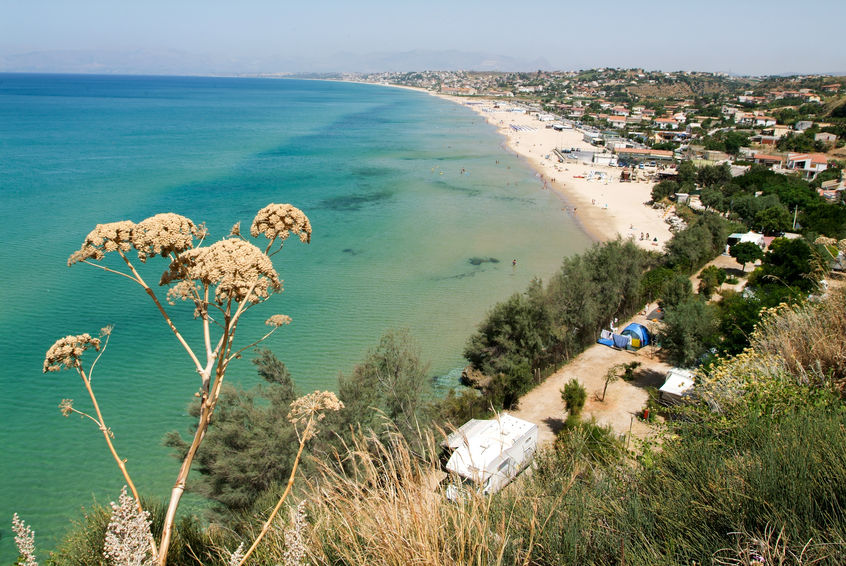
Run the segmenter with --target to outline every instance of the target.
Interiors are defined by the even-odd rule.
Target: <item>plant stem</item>
[[[143,513],[140,497],[125,465],[125,460],[122,460],[117,453],[110,436],[109,430],[106,426],[92,387],[90,381],[81,367],[77,367],[78,371],[89,394],[97,416],[96,420],[112,455],[123,475],[135,499],[139,512]],[[152,534],[150,534],[150,541],[153,557],[157,556],[157,548]]]
[[[313,413],[309,418],[309,420],[301,437],[299,446],[289,478],[285,489],[281,497],[263,526],[261,531],[244,556],[237,566],[242,566],[256,549],[260,542],[269,530],[272,523],[279,511],[283,503],[291,491],[295,478],[295,476],[305,444],[309,436],[309,432],[314,418]]]

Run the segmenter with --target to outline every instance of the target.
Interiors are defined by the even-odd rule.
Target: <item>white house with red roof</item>
[[[679,125],[678,121],[672,118],[656,118],[652,121],[656,127],[662,129],[678,129]]]
[[[804,177],[811,179],[819,172],[828,168],[828,159],[825,154],[817,153],[789,153],[787,157],[786,168],[795,171],[801,172]]]
[[[625,128],[627,121],[627,117],[620,115],[616,115],[614,116],[608,116],[607,120],[612,127],[619,128]]]

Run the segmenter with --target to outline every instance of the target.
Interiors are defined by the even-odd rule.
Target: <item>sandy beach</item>
[[[534,115],[510,111],[511,105],[506,102],[465,98],[436,94],[442,98],[468,107],[494,125],[505,138],[507,147],[527,160],[539,175],[544,188],[556,191],[563,197],[562,214],[572,215],[590,236],[599,241],[606,241],[618,237],[631,238],[640,246],[646,249],[661,250],[671,236],[669,225],[664,221],[668,213],[645,204],[651,200],[652,182],[621,182],[620,175],[622,168],[581,163],[573,159],[560,163],[553,152],[555,148],[575,148],[596,151],[594,147],[583,140],[582,133],[574,129],[559,131],[546,127],[549,122],[542,122]],[[606,173],[603,181],[598,178],[599,172]],[[502,104],[503,108],[493,108],[497,104]],[[594,179],[588,179],[594,171]]]

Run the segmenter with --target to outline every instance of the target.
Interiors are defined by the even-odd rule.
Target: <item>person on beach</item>
[[[513,259],[512,263],[512,267],[515,268],[516,268],[517,262],[516,258],[514,259]]]

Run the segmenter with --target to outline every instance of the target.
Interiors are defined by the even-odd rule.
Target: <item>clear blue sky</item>
[[[15,57],[36,52],[90,51],[117,53],[144,50],[155,64],[156,53],[174,51],[197,57],[206,65],[228,60],[233,66],[249,61],[269,72],[287,69],[271,67],[334,57],[341,52],[360,55],[415,50],[455,50],[508,56],[527,61],[545,59],[551,68],[572,69],[607,66],[671,70],[701,70],[756,74],[791,72],[846,72],[846,45],[842,29],[846,18],[846,1],[717,0],[694,2],[689,0],[659,1],[522,1],[430,0],[426,2],[362,0],[143,0],[0,0],[0,71]]]

